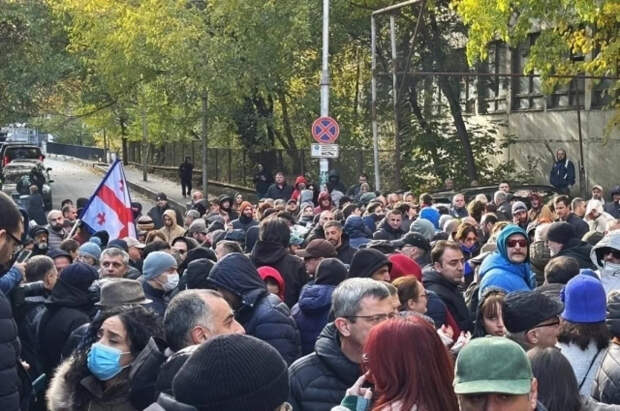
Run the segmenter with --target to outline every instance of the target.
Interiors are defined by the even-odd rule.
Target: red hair
[[[363,351],[367,356],[367,364],[371,373],[377,399],[372,410],[379,410],[389,404],[399,402],[402,410],[411,410],[416,404],[419,409],[427,411],[458,411],[457,399],[452,387],[453,373],[453,365],[450,355],[434,329],[426,320],[416,317],[408,317],[386,321],[372,328]],[[393,350],[389,347],[399,347]]]

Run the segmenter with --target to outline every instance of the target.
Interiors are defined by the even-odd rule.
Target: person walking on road
[[[192,188],[192,181],[193,165],[190,161],[190,157],[185,157],[185,161],[179,166],[179,176],[181,181],[182,193],[183,197],[186,198],[186,196],[190,195]]]
[[[550,174],[550,182],[561,194],[569,194],[571,186],[575,184],[575,169],[572,161],[568,160],[564,149],[559,149],[556,154],[556,160],[553,165]]]

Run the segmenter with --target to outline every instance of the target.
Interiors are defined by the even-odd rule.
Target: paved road
[[[53,203],[54,208],[59,208],[62,200],[66,198],[70,198],[75,202],[77,198],[82,197],[89,198],[102,179],[102,175],[97,174],[93,170],[70,161],[62,161],[48,157],[45,161],[45,165],[52,168],[50,175],[54,182],[52,183]],[[143,210],[149,210],[154,204],[154,202],[135,192],[131,194],[132,201],[137,201],[143,204]]]

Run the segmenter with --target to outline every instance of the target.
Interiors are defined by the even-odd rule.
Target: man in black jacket
[[[590,258],[590,254],[592,249],[591,245],[581,240],[577,236],[573,226],[566,222],[555,222],[549,226],[547,233],[547,241],[552,259],[559,256],[563,256],[575,258],[579,265],[580,269],[594,269],[596,268]]]
[[[333,244],[337,251],[337,258],[345,264],[350,265],[354,255],[357,250],[349,245],[349,240],[347,235],[343,233],[342,225],[336,221],[330,221],[325,224],[323,228],[324,230],[326,240]]]
[[[251,261],[244,255],[240,253],[230,253],[218,262],[212,269],[207,279],[208,286],[220,292],[235,311],[235,318],[245,329],[246,333],[262,340],[273,346],[290,365],[295,360],[301,355],[301,345],[299,332],[287,306],[275,295],[268,292],[264,283]]]
[[[308,280],[304,263],[300,258],[290,254],[288,246],[290,239],[290,229],[287,223],[283,218],[275,217],[269,217],[260,222],[259,228],[259,239],[255,244],[251,252],[250,257],[255,267],[270,266],[276,268],[284,279],[285,285],[285,302],[290,308],[298,301],[301,289]]]
[[[0,293],[0,356],[1,360],[0,365],[0,409],[4,411],[18,411],[20,407],[20,391],[22,387],[18,372],[18,361],[19,353],[18,330],[14,320],[10,302],[1,290]],[[11,260],[21,246],[21,240],[24,230],[21,214],[12,199],[0,191],[0,229],[0,275],[4,275],[11,266]]]
[[[461,331],[473,331],[473,323],[468,309],[463,296],[459,290],[458,286],[463,283],[464,273],[464,257],[462,252],[458,243],[452,241],[440,240],[433,248],[431,252],[431,257],[432,265],[427,266],[423,271],[423,284],[425,289],[435,292],[442,300],[456,321]]]
[[[558,217],[558,221],[564,221],[570,224],[574,229],[577,237],[580,239],[590,230],[588,224],[572,212],[569,207],[570,203],[569,196],[562,195],[555,198],[554,202],[554,206],[555,212]]]
[[[192,181],[193,165],[190,161],[190,157],[185,157],[185,161],[179,166],[179,175],[181,183],[183,197],[186,198],[186,196],[190,195],[192,188]]]
[[[379,225],[382,225],[380,229],[373,234],[373,239],[381,240],[385,240],[392,241],[400,239],[404,233],[401,228],[402,218],[402,212],[398,209],[393,209],[387,213],[384,221]]]
[[[286,201],[290,198],[293,192],[293,187],[287,184],[283,171],[278,171],[275,176],[275,183],[271,184],[266,192],[265,197],[273,199],[282,199]]]
[[[314,352],[299,359],[289,368],[290,393],[289,402],[295,411],[328,411],[340,403],[346,391],[359,377],[364,344],[372,327],[394,316],[389,290],[383,283],[367,278],[353,278],[343,282],[337,287],[332,296],[332,308],[335,320],[324,328],[317,340]]]

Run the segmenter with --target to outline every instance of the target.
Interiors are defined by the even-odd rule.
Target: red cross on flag
[[[104,230],[109,233],[110,240],[120,238],[129,237],[136,238],[136,233],[132,210],[131,209],[131,201],[121,161],[117,159],[111,166],[99,186],[91,197],[87,207],[82,211],[81,220],[93,232]]]

